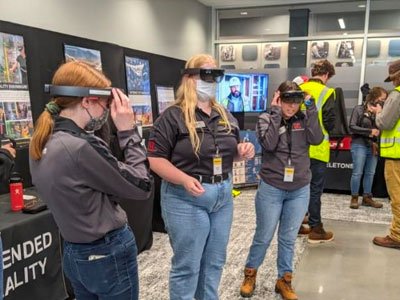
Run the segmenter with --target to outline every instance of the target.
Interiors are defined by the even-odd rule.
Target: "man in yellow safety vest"
[[[335,90],[326,86],[326,84],[331,77],[335,75],[335,70],[333,65],[327,60],[320,60],[315,63],[311,70],[312,77],[306,82],[300,84],[300,88],[305,92],[313,97],[317,106],[319,122],[324,135],[324,139],[321,144],[314,146],[310,146],[309,155],[310,153],[310,167],[312,174],[312,178],[310,184],[310,199],[308,211],[309,214],[308,223],[311,229],[301,233],[308,233],[308,241],[311,243],[320,243],[333,240],[334,236],[332,232],[325,231],[321,219],[321,196],[323,191],[327,166],[330,156],[329,132],[335,127],[335,101],[336,97]]]
[[[384,171],[386,184],[391,201],[392,215],[392,222],[389,235],[385,237],[375,237],[372,242],[379,246],[400,249],[400,60],[396,60],[389,65],[389,75],[384,82],[392,82],[395,88],[389,95],[385,103],[383,108],[378,104],[376,108],[376,124],[381,131],[380,155],[385,158],[385,169]]]

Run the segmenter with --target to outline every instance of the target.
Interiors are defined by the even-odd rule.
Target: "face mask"
[[[97,118],[93,118],[87,108],[86,110],[88,114],[89,114],[90,118],[89,122],[87,123],[84,129],[85,131],[92,132],[100,129],[107,121],[109,114],[109,109],[104,107],[99,102],[99,105],[103,108],[103,112],[101,116]]]
[[[211,83],[206,82],[202,80],[196,80],[196,90],[198,98],[199,101],[206,102],[211,100],[211,98],[214,98],[216,94],[216,90],[217,86],[215,82]]]

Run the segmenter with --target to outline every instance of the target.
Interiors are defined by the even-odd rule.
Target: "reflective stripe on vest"
[[[310,145],[309,152],[310,158],[316,159],[325,162],[329,162],[330,156],[330,151],[329,134],[325,129],[323,123],[322,112],[322,108],[325,103],[332,93],[334,93],[334,89],[329,88],[322,84],[317,82],[310,81],[299,85],[301,89],[312,96],[316,101],[316,105],[318,112],[318,117],[321,128],[324,136],[324,140],[318,145]]]
[[[400,157],[400,117],[397,121],[395,126],[390,130],[383,130],[381,135],[380,142],[380,154],[382,157],[389,158],[399,159]],[[400,92],[400,86],[398,86],[394,89]]]

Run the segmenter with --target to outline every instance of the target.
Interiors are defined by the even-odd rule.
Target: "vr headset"
[[[44,92],[54,97],[56,96],[73,97],[96,97],[112,99],[112,93],[110,88],[104,88],[106,89],[90,87],[68,86],[59,86],[55,85],[45,84],[44,87]]]
[[[223,79],[225,70],[223,69],[213,69],[193,68],[186,68],[188,69],[183,69],[181,72],[182,75],[186,74],[189,75],[199,75],[201,79],[202,80],[206,82],[212,83],[214,82],[219,83]]]
[[[282,92],[280,95],[281,100],[286,103],[295,103],[299,104],[303,102],[304,101],[305,93],[302,91],[285,91],[287,92]]]

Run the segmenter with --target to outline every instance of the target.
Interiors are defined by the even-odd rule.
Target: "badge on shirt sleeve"
[[[287,165],[286,167],[285,165],[284,172],[284,177],[283,181],[286,182],[293,182],[294,177],[295,169],[293,166]]]

